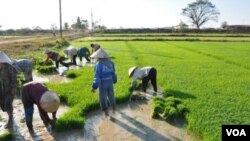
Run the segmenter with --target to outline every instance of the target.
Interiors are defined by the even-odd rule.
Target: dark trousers
[[[149,72],[148,76],[147,76],[142,79],[142,91],[145,92],[146,92],[147,85],[150,79],[152,85],[155,92],[157,92],[157,70],[154,68],[152,68]]]
[[[59,63],[64,66],[68,68],[69,66],[66,62],[65,64],[61,58],[57,61],[56,62],[56,68],[60,67],[59,66]]]
[[[74,64],[72,65],[78,65],[76,63],[76,59],[77,55],[73,55],[73,60],[70,61]]]
[[[90,60],[88,56],[89,55],[86,55],[84,56],[88,63],[89,61],[90,63]],[[82,63],[82,58],[84,57],[79,57],[79,58]]]

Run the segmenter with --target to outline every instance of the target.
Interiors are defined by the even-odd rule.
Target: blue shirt
[[[114,63],[110,60],[104,60],[106,61],[100,60],[96,65],[94,71],[95,69],[95,73],[94,80],[92,86],[93,89],[97,89],[101,84],[103,82],[109,80],[113,80],[113,83],[116,83],[117,81],[117,76],[116,76]]]

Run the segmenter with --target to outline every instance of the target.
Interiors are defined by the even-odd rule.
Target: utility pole
[[[93,12],[91,8],[91,32],[93,32],[94,26],[93,16]]]
[[[61,0],[59,0],[59,10],[60,24],[60,38],[62,38],[62,19],[61,6]]]

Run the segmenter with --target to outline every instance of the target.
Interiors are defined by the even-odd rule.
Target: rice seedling
[[[118,79],[118,83],[114,85],[116,98],[118,103],[128,100],[130,93],[128,89],[130,84],[127,74],[127,69],[135,65],[140,66],[153,66],[157,69],[158,85],[164,92],[166,97],[175,97],[165,102],[160,101],[156,103],[154,116],[157,116],[157,112],[166,117],[178,115],[179,112],[184,113],[187,121],[188,121],[187,128],[199,136],[204,140],[221,140],[221,124],[250,124],[250,110],[249,95],[250,74],[249,70],[250,62],[250,47],[250,42],[189,42],[185,41],[181,42],[171,41],[104,41],[98,43],[112,56],[115,63]],[[75,79],[67,84],[54,84],[48,83],[49,88],[57,92],[60,96],[72,109],[59,119],[57,125],[66,130],[74,128],[78,128],[77,123],[82,127],[85,121],[85,115],[88,111],[99,108],[98,95],[90,92],[93,75],[93,68],[86,67],[79,70],[79,75],[76,75]],[[71,43],[77,47],[84,46],[89,46],[90,42],[84,42],[76,41]],[[170,105],[162,108],[162,103]],[[74,126],[68,125],[72,121]]]

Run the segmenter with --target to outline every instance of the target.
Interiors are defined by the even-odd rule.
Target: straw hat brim
[[[110,56],[106,53],[108,52],[106,52],[101,48],[99,49],[90,56],[91,58],[95,58],[100,59],[110,58]]]
[[[58,110],[60,104],[60,100],[58,96],[58,95],[51,91],[48,91],[44,92],[40,100],[40,105],[43,110],[47,112],[52,113],[56,111],[57,111],[57,108]]]
[[[131,77],[136,69],[137,69],[137,66],[133,66],[135,67],[131,67],[128,71],[129,78],[130,77]]]

